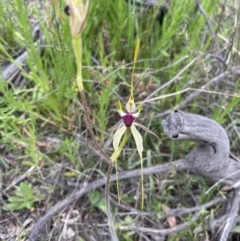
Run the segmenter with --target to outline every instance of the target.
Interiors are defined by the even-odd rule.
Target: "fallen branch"
[[[235,183],[240,180],[240,163],[229,157],[230,145],[226,131],[219,124],[212,120],[199,115],[191,114],[176,110],[161,122],[164,129],[164,132],[174,140],[191,140],[198,143],[192,151],[186,156],[186,160],[195,172],[212,180],[218,183],[222,183],[234,186]],[[236,215],[238,212],[238,204],[240,200],[240,194],[239,189],[233,189],[234,196],[229,209],[225,211],[228,215],[223,226],[218,240],[223,241],[227,240],[235,221]]]

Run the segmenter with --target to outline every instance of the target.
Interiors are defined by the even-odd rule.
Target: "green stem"
[[[77,68],[77,84],[79,91],[83,91],[84,90],[82,76],[82,39],[80,34],[78,37],[72,37],[72,43],[75,56],[76,60]]]
[[[81,99],[84,109],[86,116],[88,128],[90,135],[93,141],[97,148],[103,156],[109,160],[110,163],[111,161],[111,160],[109,156],[107,155],[106,154],[99,145],[95,138],[93,131],[93,128],[91,122],[90,115],[86,99],[84,91],[84,89],[82,77],[82,40],[81,35],[77,37],[72,37],[72,43],[75,56],[76,60],[77,68],[77,85],[80,93]]]

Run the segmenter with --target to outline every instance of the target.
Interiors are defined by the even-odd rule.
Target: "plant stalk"
[[[109,198],[110,180],[111,172],[112,174],[113,163],[112,159],[109,157],[99,145],[94,135],[93,128],[90,117],[90,115],[85,95],[82,77],[82,40],[81,35],[77,37],[73,37],[72,41],[74,53],[75,55],[77,67],[77,84],[81,99],[86,116],[87,121],[87,126],[91,137],[95,145],[102,155],[106,157],[109,161],[109,165],[108,169],[106,187],[105,193],[106,211],[107,209],[108,222],[111,238],[112,241],[118,241],[118,238],[114,228],[114,220],[111,211]],[[124,145],[121,145],[122,149]],[[121,152],[116,156],[118,157],[120,153]]]

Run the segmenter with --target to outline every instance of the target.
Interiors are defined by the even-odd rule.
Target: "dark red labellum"
[[[121,118],[123,121],[126,127],[131,127],[133,123],[136,118],[130,113],[128,113],[123,116],[121,116]]]

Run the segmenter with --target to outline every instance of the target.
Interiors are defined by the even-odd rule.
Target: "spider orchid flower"
[[[143,209],[144,201],[144,193],[143,172],[143,161],[142,157],[143,147],[143,139],[141,135],[137,129],[136,126],[140,127],[146,131],[152,134],[159,139],[157,135],[156,135],[146,127],[140,124],[135,121],[139,116],[142,106],[140,105],[137,109],[132,96],[133,95],[131,95],[128,102],[127,103],[126,108],[126,112],[123,112],[121,102],[118,102],[118,112],[121,119],[121,122],[119,126],[113,137],[113,141],[114,153],[111,157],[112,162],[115,162],[120,154],[126,142],[130,135],[131,132],[133,136],[136,144],[136,145],[140,159],[141,169],[141,177],[142,195],[142,199],[141,204],[142,202],[142,207]],[[118,187],[118,181],[117,184],[117,189],[119,190]],[[124,139],[121,141],[122,137]],[[118,197],[119,195],[119,191],[118,192]]]
[[[85,25],[88,13],[89,5],[89,0],[86,1],[86,5],[83,0],[66,0],[66,3],[68,7],[68,10],[70,22],[71,33],[73,37],[78,37],[82,32]]]
[[[142,159],[143,145],[143,139],[136,127],[137,126],[152,134],[158,138],[158,136],[156,135],[146,127],[140,124],[135,121],[139,116],[142,106],[140,105],[137,109],[133,99],[133,98],[130,97],[129,101],[127,103],[126,108],[126,112],[123,112],[121,102],[118,102],[118,112],[120,117],[122,121],[118,127],[118,129],[115,133],[113,137],[113,142],[114,152],[118,152],[120,142],[124,134],[127,130],[128,128],[130,129],[135,141],[140,158],[141,159]]]

